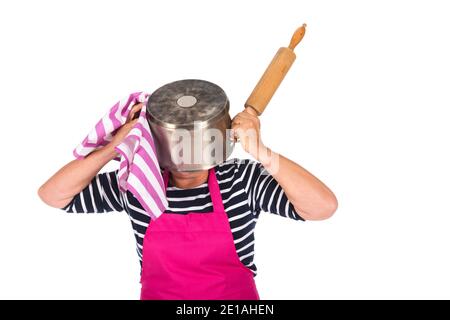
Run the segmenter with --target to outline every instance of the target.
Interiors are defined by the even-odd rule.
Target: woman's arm
[[[131,110],[127,121],[117,132],[110,143],[106,146],[91,153],[83,159],[79,159],[71,161],[59,170],[42,185],[38,190],[38,194],[42,201],[50,206],[58,208],[62,208],[69,204],[73,197],[79,193],[87,186],[106,163],[118,156],[114,148],[119,144],[132,128],[139,119],[133,119],[134,115],[141,110],[143,104],[137,104]]]
[[[57,208],[63,208],[71,201],[73,197],[84,189],[92,180],[102,167],[116,156],[116,152],[109,145],[93,152],[83,159],[79,159],[71,161],[60,169],[43,184],[38,190],[39,197],[48,205]]]
[[[305,220],[323,220],[331,217],[337,208],[337,199],[331,190],[321,181],[299,165],[283,156],[272,151],[263,144],[260,137],[260,124],[259,119],[256,114],[247,108],[246,111],[239,113],[233,120],[233,128],[236,132],[245,151],[251,154],[255,159],[259,161],[278,183],[281,187],[298,214]]]
[[[336,210],[338,205],[336,197],[333,193],[326,185],[313,175],[296,163],[279,154],[275,153],[265,146],[262,146],[259,153],[256,158],[281,186],[290,202],[291,202],[297,212],[306,220],[323,220],[331,217]]]

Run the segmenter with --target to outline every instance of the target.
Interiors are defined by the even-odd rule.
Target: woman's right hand
[[[107,146],[109,148],[113,149],[120,144],[130,131],[137,122],[138,120],[139,114],[144,104],[140,103],[133,106],[129,113],[125,124],[124,124],[119,128],[118,128],[116,133],[114,134],[113,138]]]
[[[106,147],[98,149],[92,152],[84,158],[73,160],[60,169],[52,176],[39,188],[38,193],[39,197],[47,204],[53,207],[62,208],[68,204],[74,196],[83,190],[93,179],[103,166],[118,155],[114,148],[115,146],[119,145],[136,123],[138,120],[133,118],[138,115],[144,104],[141,103],[136,105],[131,109],[128,117],[126,123],[119,128],[111,141]]]

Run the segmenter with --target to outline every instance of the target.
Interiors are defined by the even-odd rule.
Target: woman
[[[98,173],[106,163],[119,156],[113,148],[120,144],[137,120],[133,120],[135,114],[143,107],[140,103],[132,108],[128,121],[121,127],[107,146],[93,152],[83,159],[71,161],[57,172],[39,188],[38,194],[46,204],[70,212],[95,212],[126,211],[131,219],[137,244],[137,250],[141,264],[142,299],[260,299],[253,280],[257,269],[253,262],[254,250],[254,229],[261,210],[296,220],[321,220],[329,218],[337,208],[337,201],[333,193],[319,180],[296,163],[270,150],[260,139],[260,120],[253,112],[246,110],[235,116],[231,125],[245,150],[258,161],[233,159],[207,170],[191,172],[165,171],[164,178],[169,206],[163,215],[150,223],[150,219],[132,193],[119,191],[117,176],[117,171]],[[246,132],[256,132],[248,136]]]

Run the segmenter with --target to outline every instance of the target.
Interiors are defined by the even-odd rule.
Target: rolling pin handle
[[[289,49],[294,50],[295,48],[300,42],[303,38],[305,34],[307,24],[303,24],[302,26],[297,29],[294,33],[292,37],[289,45]]]

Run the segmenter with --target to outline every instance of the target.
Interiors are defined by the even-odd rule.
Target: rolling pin
[[[304,24],[294,32],[288,47],[281,47],[276,54],[262,76],[247,100],[245,104],[245,111],[258,116],[262,114],[274,94],[292,65],[296,58],[294,51],[295,48],[303,38],[305,33],[306,24]]]

